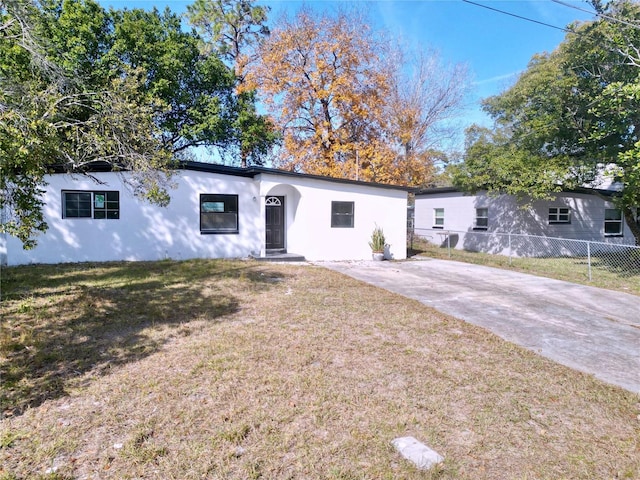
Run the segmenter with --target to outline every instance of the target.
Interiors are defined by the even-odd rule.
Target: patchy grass
[[[510,259],[506,256],[452,249],[449,256],[449,250],[429,242],[416,236],[409,251],[409,255],[422,255],[442,259],[448,259],[523,272],[551,278],[633,294],[640,295],[640,260],[632,259],[633,263],[629,265],[620,265],[620,260],[616,263],[615,258],[611,259],[604,256],[592,256],[592,279],[589,281],[588,264],[587,258],[569,257],[537,258],[533,257],[515,258]]]
[[[435,479],[640,478],[640,397],[539,357],[474,326],[440,314],[423,305],[319,267],[222,261],[156,262],[17,267],[2,270],[3,326],[0,346],[4,419],[0,423],[0,479],[138,478],[177,479],[362,479]],[[445,456],[445,462],[433,472],[418,472],[391,448],[391,439],[412,434]]]

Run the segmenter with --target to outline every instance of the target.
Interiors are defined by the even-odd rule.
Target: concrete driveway
[[[435,259],[421,259],[398,262],[322,262],[320,265],[424,303],[439,311],[488,329],[505,339],[525,347],[566,366],[589,373],[606,382],[617,385],[636,393],[640,393],[640,297],[628,294],[482,266]]]

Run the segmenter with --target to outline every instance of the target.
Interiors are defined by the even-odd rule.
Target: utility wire
[[[630,26],[634,28],[640,29],[640,25],[636,24],[617,18],[607,15],[585,9],[581,8],[577,6],[566,3],[560,0],[551,0],[555,3],[571,8],[587,13],[598,16],[598,17],[618,23],[621,23],[625,25]]]
[[[569,29],[553,25],[529,18],[498,9],[485,5],[474,2],[470,0],[461,0],[466,3],[467,3],[483,8],[507,15],[527,21],[545,26],[562,31],[568,33],[577,33]]]

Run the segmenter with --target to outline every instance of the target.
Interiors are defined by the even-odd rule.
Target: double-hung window
[[[106,219],[120,219],[119,191],[62,191],[62,218],[83,218]]]
[[[476,213],[474,229],[479,230],[488,230],[488,208],[476,208]]]
[[[621,236],[623,233],[623,222],[622,211],[619,209],[605,209],[604,232],[605,236]]]
[[[234,234],[239,232],[238,211],[238,195],[216,194],[200,194],[200,229],[201,233],[221,233]]]
[[[354,228],[354,202],[350,201],[332,201],[331,206],[331,228]]]
[[[570,209],[567,207],[549,207],[548,218],[548,224],[567,224],[571,223],[570,213]]]
[[[444,228],[444,219],[445,221],[444,212],[444,208],[435,208],[434,211],[434,217],[433,228],[440,229]]]

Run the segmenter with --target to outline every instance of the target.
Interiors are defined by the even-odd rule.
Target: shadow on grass
[[[140,359],[155,352],[172,337],[190,334],[187,322],[197,319],[216,324],[240,309],[240,300],[236,292],[261,291],[270,288],[282,278],[282,274],[251,263],[241,262],[200,260],[180,262],[169,261],[91,264],[41,265],[5,268],[2,273],[2,326],[0,338],[0,406],[3,416],[20,414],[27,408],[36,407],[46,400],[64,396],[69,381],[89,372],[98,375],[106,373],[112,367]]]
[[[624,253],[610,254],[604,253],[592,256],[592,267],[607,271],[615,274],[621,277],[629,277],[640,276],[640,252],[634,251]]]

